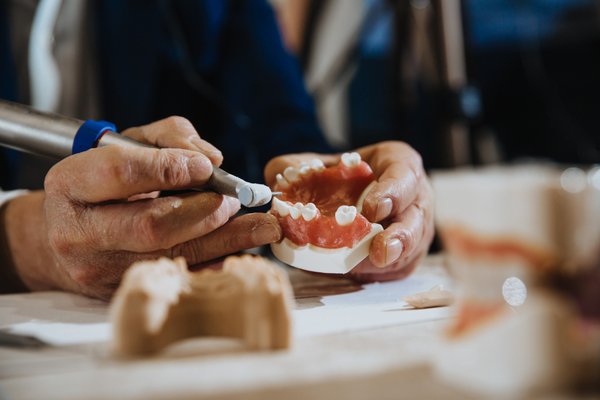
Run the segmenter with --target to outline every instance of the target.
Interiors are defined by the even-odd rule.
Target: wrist
[[[27,286],[24,283],[17,272],[15,266],[7,235],[8,228],[5,221],[6,219],[7,202],[6,202],[0,206],[0,294],[17,293],[24,292],[28,290]]]
[[[13,277],[13,291],[34,290],[47,290],[56,287],[53,281],[51,271],[54,265],[47,239],[43,206],[44,202],[44,191],[37,191],[11,200],[3,206],[2,219],[2,228],[4,232],[2,271]]]

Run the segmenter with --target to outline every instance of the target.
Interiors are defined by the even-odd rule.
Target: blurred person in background
[[[282,0],[276,2],[286,42],[299,57],[310,92],[314,95],[320,120],[329,140],[337,145],[348,148],[382,140],[399,139],[408,142],[421,153],[428,168],[438,168],[470,163],[476,164],[536,157],[567,163],[600,163],[600,74],[600,3],[596,0],[447,0]],[[454,157],[447,127],[456,122],[464,124],[469,136],[461,142],[463,157]],[[448,72],[457,57],[461,58],[459,68],[466,78],[458,86],[449,81]]]

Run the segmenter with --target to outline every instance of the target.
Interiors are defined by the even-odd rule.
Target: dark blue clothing
[[[101,93],[102,118],[116,123],[120,130],[147,123],[171,115],[180,115],[190,119],[201,135],[221,149],[225,157],[224,168],[249,179],[258,180],[262,178],[262,168],[269,159],[280,154],[305,151],[331,151],[318,126],[312,101],[305,90],[297,62],[283,47],[272,9],[264,0],[152,0],[103,0],[93,3],[93,25]]]

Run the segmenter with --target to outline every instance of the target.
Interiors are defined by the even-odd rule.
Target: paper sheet
[[[298,309],[293,311],[295,337],[300,338],[404,324],[450,317],[450,311],[447,307],[430,309],[416,310],[409,308],[401,298],[407,295],[427,290],[436,285],[450,286],[449,278],[438,269],[426,269],[419,271],[405,280],[364,285],[362,289],[351,293],[326,295],[298,300]],[[70,294],[54,292],[0,296],[0,326],[14,333],[34,336],[52,345],[60,346],[102,342],[109,342],[111,333],[107,315],[108,305],[99,301]]]
[[[318,301],[323,305],[294,311],[294,332],[297,337],[306,337],[390,326],[451,317],[451,310],[447,307],[417,310],[410,307],[403,301],[402,297],[419,292],[426,291],[437,285],[442,285],[447,288],[451,286],[449,278],[438,271],[426,271],[414,275],[404,280],[363,285],[363,290],[344,294],[324,296]]]

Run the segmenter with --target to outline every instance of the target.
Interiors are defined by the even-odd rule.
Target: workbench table
[[[440,334],[451,317],[450,308],[411,310],[401,300],[399,296],[428,289],[436,283],[449,284],[449,279],[441,265],[441,257],[429,257],[413,276],[404,281],[359,287],[349,281],[319,277],[290,269],[290,275],[296,294],[294,347],[288,351],[257,353],[245,351],[238,342],[226,339],[197,339],[184,342],[155,357],[129,360],[114,358],[109,349],[110,327],[107,321],[107,303],[67,293],[49,292],[0,296],[0,327],[33,334],[55,345],[37,349],[0,348],[0,399],[192,399],[281,399],[320,398],[370,399],[427,398],[463,399],[465,394],[436,381],[430,371],[428,361],[440,344]]]

